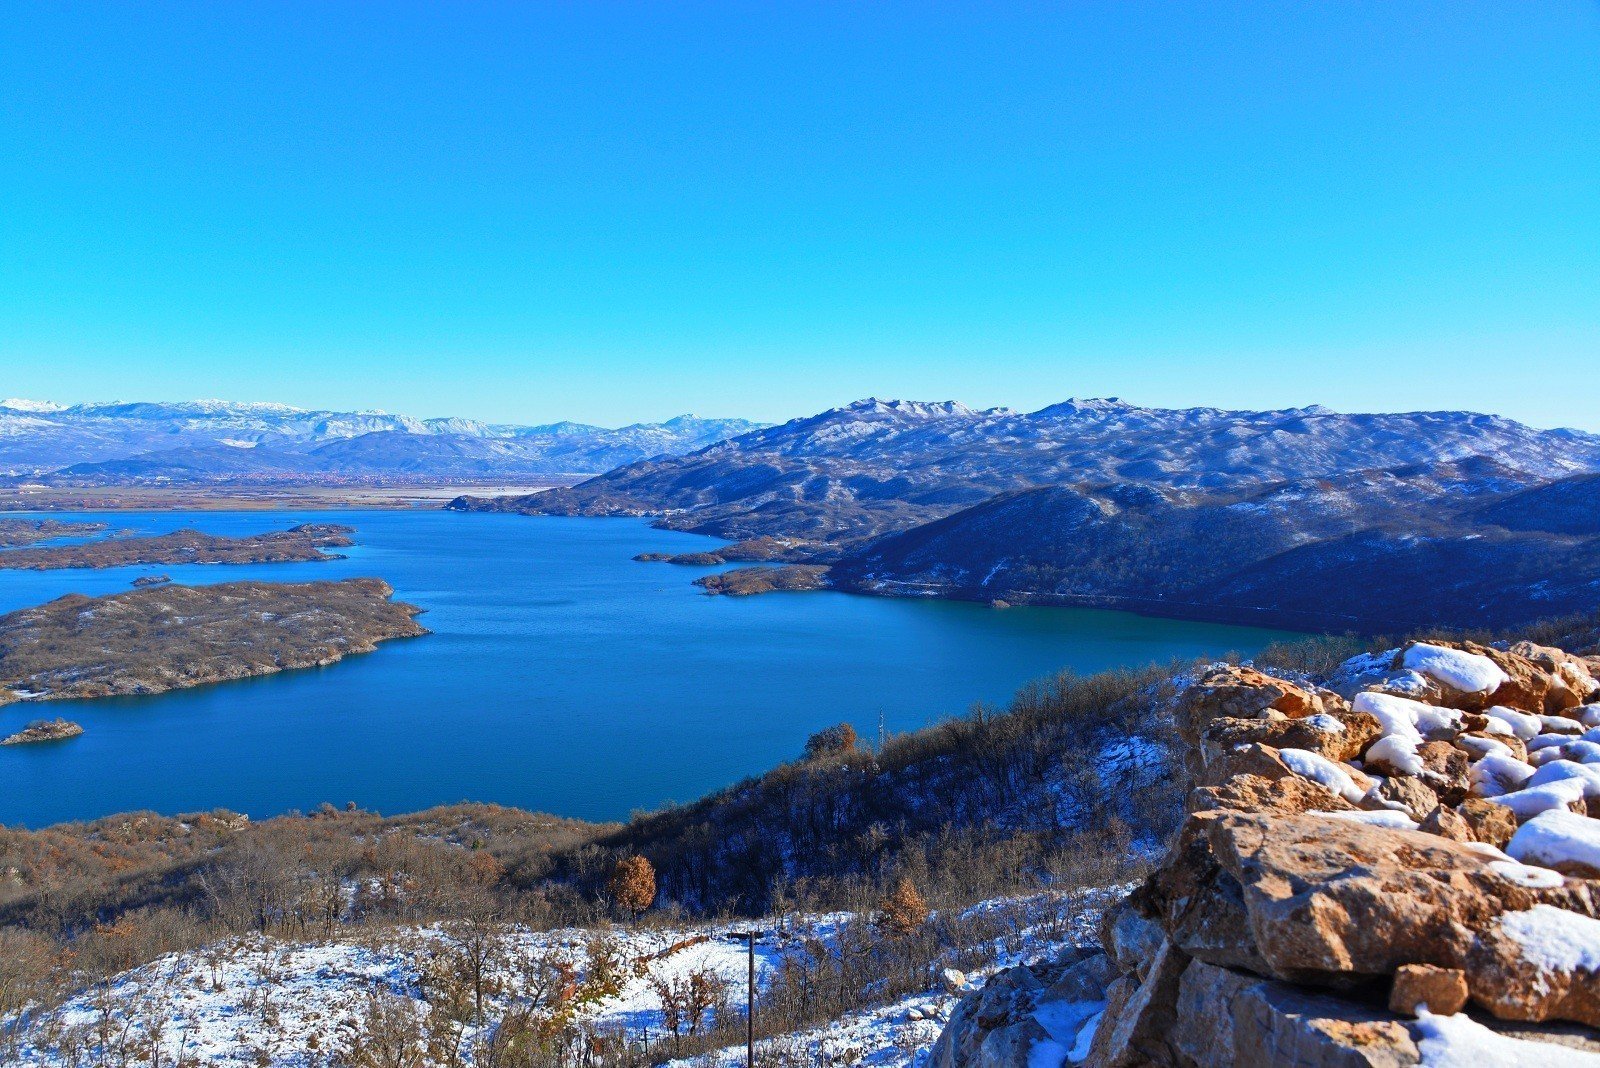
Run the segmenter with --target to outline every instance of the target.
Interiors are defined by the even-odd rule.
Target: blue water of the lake
[[[0,732],[9,733],[35,717],[62,715],[83,724],[86,734],[64,742],[0,748],[0,823],[34,826],[137,809],[176,813],[223,807],[259,816],[347,801],[390,814],[461,800],[489,801],[591,819],[623,819],[634,809],[687,800],[796,756],[812,731],[846,720],[871,739],[882,720],[892,732],[964,712],[975,701],[1002,703],[1022,682],[1066,668],[1083,671],[1258,648],[1286,632],[1157,619],[1117,612],[1040,608],[993,609],[977,604],[809,593],[733,598],[704,596],[689,580],[712,570],[633,562],[637,552],[707,549],[715,540],[651,528],[642,521],[414,511],[88,513],[55,516],[155,534],[187,526],[235,536],[311,521],[354,525],[358,544],[340,561],[313,563],[0,572],[0,613],[73,592],[95,595],[123,591],[140,575],[166,573],[179,583],[382,576],[401,598],[426,608],[427,637],[393,641],[337,665],[145,697],[16,704],[0,707]]]

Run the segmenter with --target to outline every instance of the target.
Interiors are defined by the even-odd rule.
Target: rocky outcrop
[[[1029,1057],[1058,1050],[1063,1060],[1072,1053],[1075,1038],[1104,1008],[1104,991],[1114,977],[1114,968],[1104,954],[1083,950],[1068,950],[1057,959],[1028,967],[1015,967],[999,972],[977,993],[962,1000],[933,1049],[925,1068],[1008,1068],[1029,1063]]]
[[[1281,680],[1241,666],[1217,666],[1189,687],[1177,703],[1176,724],[1192,780],[1187,821],[1158,869],[1102,921],[1101,940],[1111,982],[1075,998],[1105,1008],[1055,1047],[1036,1045],[1014,1060],[947,1060],[941,1068],[972,1064],[1138,1066],[1394,1066],[1430,1063],[1443,1034],[1505,1044],[1532,1064],[1600,1052],[1600,694],[1590,662],[1555,648],[1434,642],[1355,659],[1320,684]],[[1051,1016],[1048,999],[1036,998],[1023,1012],[995,1017],[990,1033]],[[958,1052],[972,1048],[969,1023],[940,1046]],[[1007,973],[1010,988],[1026,987],[1027,979]],[[949,1028],[969,1020],[958,1009]]]

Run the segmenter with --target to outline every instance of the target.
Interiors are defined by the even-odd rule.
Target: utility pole
[[[747,943],[747,1068],[754,1068],[754,1014],[756,977],[754,948],[760,933],[754,929],[734,933],[735,937],[744,938]]]

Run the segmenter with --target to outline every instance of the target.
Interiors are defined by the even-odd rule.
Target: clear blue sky
[[[1069,396],[1117,395],[1149,404],[1493,409],[1539,425],[1600,425],[1600,5],[1573,1],[1158,4],[317,3],[3,3],[0,11],[0,393],[65,400],[220,397],[527,421],[573,418],[612,424],[688,411],[779,420],[871,394],[1034,408]]]

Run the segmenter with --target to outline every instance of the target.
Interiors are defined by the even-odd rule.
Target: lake
[[[965,711],[973,702],[1003,703],[1021,683],[1068,667],[1079,672],[1258,648],[1288,632],[1149,618],[1119,612],[1058,608],[997,609],[966,603],[801,592],[739,599],[704,596],[689,580],[712,570],[630,560],[645,551],[680,552],[716,546],[715,539],[651,528],[643,521],[360,509],[355,511],[56,514],[150,534],[191,526],[217,534],[249,534],[312,521],[353,525],[358,544],[334,562],[222,566],[170,566],[42,572],[0,571],[0,613],[73,592],[95,595],[127,590],[138,575],[160,573],[193,585],[248,578],[292,581],[378,575],[393,584],[398,598],[423,606],[430,637],[394,641],[332,666],[145,697],[0,706],[0,728],[8,733],[34,717],[62,715],[82,723],[85,735],[60,743],[0,748],[0,823],[34,826],[137,809],[175,813],[223,807],[262,817],[332,801],[393,813],[462,800],[487,801],[590,819],[621,819],[632,810],[693,798],[797,755],[811,732],[848,720],[865,737],[911,729]]]

